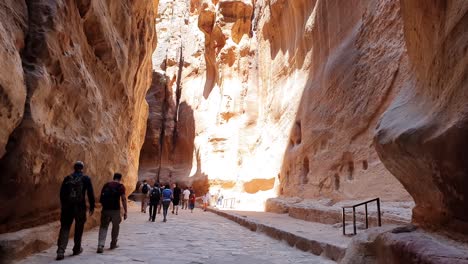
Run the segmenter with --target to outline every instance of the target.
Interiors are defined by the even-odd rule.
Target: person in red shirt
[[[195,201],[196,199],[195,192],[192,192],[189,197],[189,207],[191,211],[192,214],[195,207]]]
[[[100,201],[102,205],[101,219],[101,223],[99,232],[98,245],[97,253],[103,253],[107,232],[110,222],[112,222],[112,226],[111,239],[110,249],[114,249],[118,247],[117,243],[119,231],[119,226],[121,221],[120,202],[122,200],[122,206],[124,209],[124,220],[128,219],[127,218],[127,199],[125,193],[125,188],[123,184],[121,184],[122,176],[120,173],[115,173],[113,177],[113,181],[106,183],[103,187],[101,192]]]

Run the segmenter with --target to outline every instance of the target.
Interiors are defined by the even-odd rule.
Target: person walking
[[[195,207],[195,199],[196,201],[195,193],[192,189],[191,192],[189,196],[189,207],[191,211],[192,214]]]
[[[203,210],[206,211],[211,199],[211,193],[210,195],[209,191],[202,197],[203,203]]]
[[[163,222],[165,222],[167,221],[167,217],[168,209],[170,205],[171,201],[173,197],[173,193],[171,189],[169,184],[167,184],[166,183],[165,188],[162,192],[162,196],[163,214],[163,218],[164,216]]]
[[[173,193],[173,198],[172,202],[173,206],[172,210],[172,214],[174,214],[178,215],[178,209],[180,201],[181,191],[181,189],[179,188],[177,183],[174,184]]]
[[[70,230],[73,221],[75,221],[75,227],[74,240],[73,255],[77,255],[81,254],[83,250],[81,247],[82,236],[86,219],[86,201],[85,196],[87,193],[89,205],[89,216],[93,214],[95,206],[95,200],[91,178],[83,173],[84,168],[84,164],[81,160],[74,163],[74,172],[70,175],[66,176],[63,181],[60,190],[61,215],[60,220],[61,226],[57,243],[58,248],[56,260],[63,260],[66,248],[68,243]]]
[[[157,208],[160,203],[161,197],[161,191],[158,183],[155,183],[150,193],[149,204],[150,202],[149,213],[149,221],[155,222],[156,215],[157,211]]]
[[[121,222],[120,201],[122,202],[122,206],[124,210],[124,220],[128,219],[127,218],[127,199],[125,193],[125,188],[123,184],[121,184],[122,176],[120,173],[115,173],[113,177],[113,181],[106,183],[103,187],[101,191],[100,202],[102,205],[101,218],[101,222],[99,232],[97,253],[103,253],[106,238],[109,225],[112,221],[111,242],[110,249],[114,249],[118,247],[117,243],[118,239],[119,231],[119,227]]]
[[[142,213],[146,213],[146,209],[148,205],[148,194],[150,190],[150,186],[147,182],[147,180],[143,180],[143,183],[141,188],[142,198],[141,207],[141,211]]]
[[[188,207],[188,203],[190,195],[190,192],[188,188],[186,186],[185,188],[182,194],[183,194],[183,200],[182,209],[184,209],[185,207],[185,211]]]

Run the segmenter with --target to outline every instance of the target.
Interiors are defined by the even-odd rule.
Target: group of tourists
[[[85,196],[88,195],[89,210],[90,217],[94,212],[95,204],[95,200],[92,182],[89,176],[83,173],[84,167],[84,163],[78,160],[74,165],[74,172],[64,178],[60,190],[61,216],[60,218],[61,226],[58,239],[57,260],[63,260],[65,251],[68,244],[70,229],[74,220],[75,226],[73,255],[78,255],[82,253],[81,241],[86,220],[86,201]],[[127,200],[124,186],[121,182],[122,178],[122,174],[116,172],[113,176],[113,180],[105,184],[102,188],[99,201],[102,205],[101,222],[99,231],[97,253],[103,253],[109,224],[112,223],[110,250],[118,247],[119,226],[122,219],[120,210],[122,205],[124,210],[123,219],[127,220]]]
[[[160,214],[162,207],[163,215],[163,222],[167,222],[167,216],[170,205],[172,202],[172,214],[178,215],[179,210],[179,206],[182,200],[182,209],[190,209],[192,213],[195,206],[195,193],[192,187],[185,187],[183,191],[178,185],[177,183],[173,184],[172,190],[169,184],[162,186],[158,183],[156,183],[151,187],[145,179],[141,186],[140,190],[142,194],[141,212],[146,214],[146,210],[149,205],[149,221],[155,222],[156,214]]]
[[[61,226],[57,243],[58,247],[56,260],[63,260],[65,251],[68,243],[70,231],[73,221],[75,222],[73,255],[80,255],[83,251],[81,242],[88,211],[89,216],[93,215],[95,207],[95,200],[92,181],[90,177],[83,173],[85,166],[83,162],[78,161],[73,166],[74,172],[64,178],[60,190],[61,215],[60,220]],[[109,224],[112,223],[110,250],[118,247],[119,226],[122,220],[121,207],[124,209],[123,220],[127,220],[127,204],[126,191],[122,182],[122,174],[118,173],[114,173],[113,180],[105,184],[101,189],[99,202],[101,203],[102,207],[97,247],[97,253],[103,253]],[[155,222],[156,214],[161,212],[161,206],[163,213],[163,222],[167,222],[167,216],[169,208],[172,202],[172,214],[178,215],[179,211],[179,205],[182,201],[182,210],[190,209],[192,213],[195,207],[195,192],[192,187],[186,187],[182,190],[177,184],[173,184],[172,190],[169,184],[161,185],[158,182],[151,186],[144,179],[141,189],[143,196],[141,206],[141,210],[144,214],[149,204],[149,221]],[[206,211],[212,195],[208,192],[202,196],[203,204],[203,209]],[[87,210],[86,201],[86,195],[88,198],[89,210]]]

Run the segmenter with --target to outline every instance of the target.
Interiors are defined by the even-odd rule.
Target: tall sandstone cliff
[[[191,0],[187,1],[161,1],[157,27],[160,44],[153,58],[155,77],[148,99],[151,113],[142,154],[140,178],[156,177],[161,162],[160,176],[162,181],[177,181],[206,188],[210,184],[213,190],[220,188],[243,193],[242,198],[250,203],[272,196],[312,198],[329,198],[335,201],[379,197],[387,201],[416,201],[415,223],[439,225],[452,217],[466,223],[466,209],[462,202],[466,194],[466,155],[461,148],[466,148],[466,117],[464,107],[467,81],[466,54],[467,1],[330,0],[326,1],[314,0]]]
[[[58,192],[62,179],[71,172],[74,160],[84,160],[86,173],[91,176],[97,193],[105,182],[112,178],[112,173],[118,171],[123,173],[127,189],[132,190],[136,181],[140,147],[143,143],[148,107],[144,99],[151,82],[151,55],[156,45],[154,21],[158,1],[101,1],[79,0],[38,1],[6,0],[0,6],[0,61],[1,65],[0,82],[0,233],[57,219],[59,206]]]

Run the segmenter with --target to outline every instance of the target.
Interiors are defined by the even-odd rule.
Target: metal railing
[[[357,234],[356,221],[356,207],[364,205],[365,207],[365,216],[366,228],[367,230],[369,226],[368,211],[368,203],[370,203],[376,201],[377,205],[377,208],[378,226],[381,226],[381,217],[380,202],[380,198],[376,198],[376,199],[369,200],[355,205],[342,207],[342,211],[343,231],[343,235],[346,235],[346,224],[345,217],[346,219],[345,209],[349,209],[352,208],[353,212],[353,232],[355,236]]]
[[[222,203],[222,207],[225,208],[227,208],[229,203],[229,207],[229,208],[233,209],[234,207],[235,202],[235,198],[226,198],[228,199],[223,199]]]

